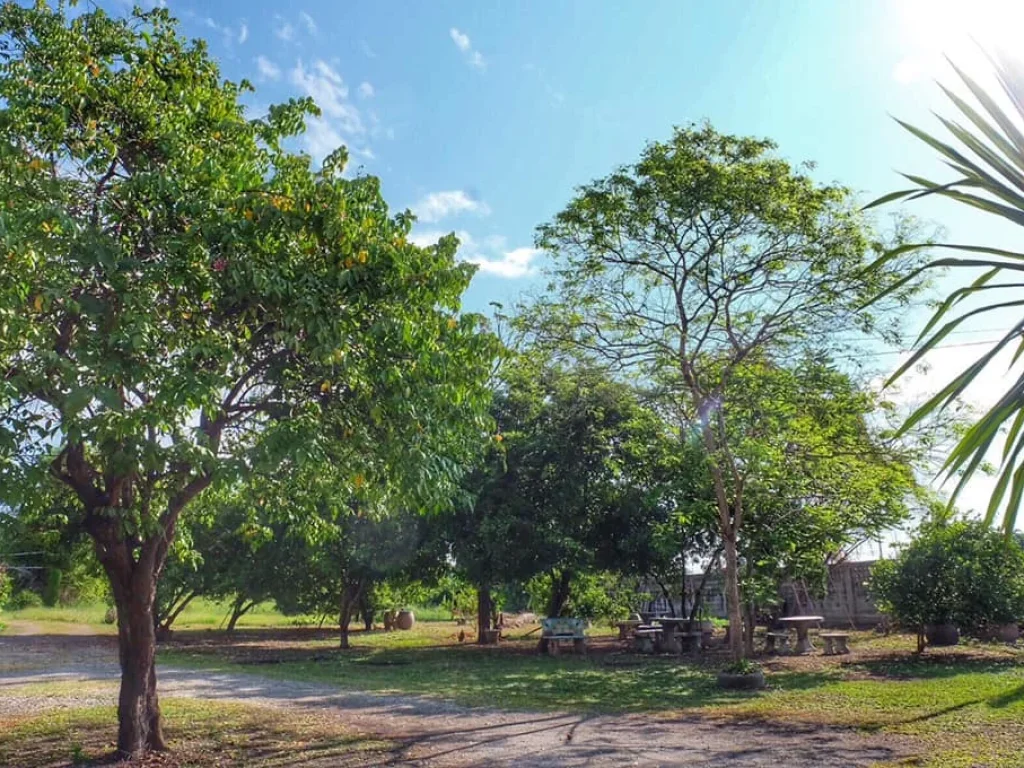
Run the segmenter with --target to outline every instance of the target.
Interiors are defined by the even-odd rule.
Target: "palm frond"
[[[978,106],[974,106],[948,88],[942,88],[966,123],[938,117],[953,139],[946,142],[908,123],[897,121],[909,132],[935,150],[959,177],[943,184],[912,174],[903,174],[915,187],[884,195],[867,207],[899,200],[908,201],[934,195],[945,197],[1024,227],[1024,62],[994,55],[991,59],[999,86],[1012,108],[1009,112],[1000,105],[1000,99],[954,65],[955,70]],[[969,258],[938,258],[921,269],[941,267],[983,269],[983,274],[966,286],[955,289],[940,303],[918,338],[914,354],[891,377],[890,382],[905,374],[964,322],[987,312],[1014,311],[1019,319],[1003,337],[912,414],[901,431],[911,430],[929,416],[948,407],[973,385],[1001,352],[1016,345],[1011,368],[1024,356],[1024,300],[1020,291],[1024,284],[996,279],[1024,271],[1024,253],[973,244],[914,244],[895,249],[875,262],[879,265],[915,248],[938,247],[964,252]],[[1024,374],[965,432],[942,467],[945,474],[959,479],[950,499],[952,505],[968,482],[981,468],[1000,435],[1006,433],[996,483],[986,511],[989,523],[999,519],[1006,532],[1013,530],[1024,495]],[[966,298],[987,298],[980,306],[951,317]],[[1001,290],[1011,291],[1009,299],[1001,301],[996,298]],[[913,279],[920,274],[920,268],[905,279]]]

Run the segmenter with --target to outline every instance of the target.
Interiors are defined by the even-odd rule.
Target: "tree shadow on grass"
[[[973,658],[953,655],[929,656],[927,654],[907,659],[894,660],[890,659],[863,661],[852,661],[849,665],[849,669],[866,673],[874,677],[892,680],[937,679],[954,677],[965,674],[988,673],[999,673],[1015,668],[1024,669],[1024,665],[1015,659]]]

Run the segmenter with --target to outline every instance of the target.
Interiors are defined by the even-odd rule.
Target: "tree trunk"
[[[477,644],[485,644],[486,640],[486,632],[491,629],[491,622],[493,606],[493,601],[488,584],[477,587]]]
[[[367,633],[373,630],[374,616],[375,612],[364,594],[360,602],[359,610],[364,624],[364,628]]]
[[[730,651],[733,659],[738,660],[744,657],[744,645],[742,611],[738,578],[738,557],[735,539],[725,535],[723,548],[725,561],[724,568],[725,594],[727,606],[727,613],[730,626]]]
[[[553,578],[553,582],[551,598],[548,608],[548,616],[553,618],[561,616],[569,597],[572,576],[572,572],[568,569],[562,569],[557,578]]]
[[[156,635],[158,639],[166,639],[170,637],[171,631],[171,627],[174,622],[187,607],[194,598],[198,596],[198,591],[193,591],[186,596],[177,605],[172,607],[167,616],[160,620],[160,617],[154,614],[154,620],[156,624]]]
[[[754,635],[756,624],[756,607],[754,603],[748,603],[746,607],[746,617],[744,636],[744,652],[748,657],[754,655]]]
[[[119,658],[122,672],[118,708],[119,727],[117,745],[118,752],[125,757],[139,757],[149,750],[164,751],[167,747],[162,733],[161,716],[156,687],[155,655],[156,641],[153,613],[155,598],[155,576],[135,571],[129,579],[118,579],[119,586],[114,589],[118,618]],[[125,581],[130,583],[131,589],[124,589]]]
[[[358,582],[354,584],[346,584],[342,589],[342,595],[339,616],[339,647],[344,650],[350,649],[349,631],[352,615],[362,592],[362,583]]]
[[[239,619],[256,605],[256,600],[251,600],[246,606],[246,599],[244,595],[239,595],[234,602],[231,615],[226,628],[226,633],[233,633]]]

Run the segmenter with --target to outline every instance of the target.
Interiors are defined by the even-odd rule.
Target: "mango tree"
[[[340,148],[315,169],[309,157],[286,148],[316,108],[309,100],[288,102],[250,119],[238,99],[248,85],[225,82],[202,42],[186,42],[163,8],[115,19],[98,9],[70,18],[64,7],[5,5],[0,10],[0,378],[0,500],[16,507],[51,482],[65,485],[77,499],[82,524],[107,575],[117,607],[121,678],[117,748],[125,756],[165,747],[157,696],[153,613],[156,585],[181,516],[204,490],[224,479],[291,466],[333,466],[339,477],[338,498],[389,493],[427,501],[454,483],[461,453],[487,429],[480,413],[494,344],[476,317],[459,314],[459,301],[473,270],[455,262],[453,237],[425,250],[407,242],[412,215],[390,215],[374,177],[342,178],[346,152]]]

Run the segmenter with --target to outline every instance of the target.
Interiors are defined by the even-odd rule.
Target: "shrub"
[[[22,589],[14,592],[6,602],[6,607],[11,610],[20,610],[25,608],[42,607],[43,601],[40,595],[36,592],[29,589]]]
[[[924,624],[954,624],[968,632],[979,632],[987,627],[1014,622],[1024,617],[1024,549],[1016,542],[980,523],[966,521],[924,523],[917,536],[892,560],[881,561],[872,568],[869,590],[882,611],[888,613],[903,626],[920,630]]]

